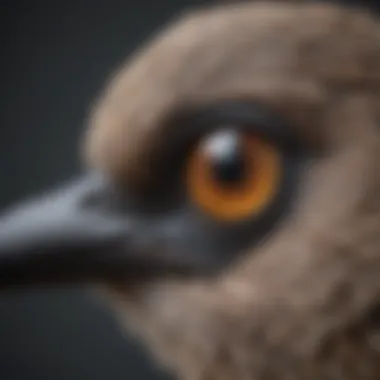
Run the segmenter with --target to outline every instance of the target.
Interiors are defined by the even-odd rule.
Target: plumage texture
[[[380,27],[377,19],[366,11],[351,10],[328,4],[301,4],[258,2],[223,6],[196,11],[181,18],[135,55],[115,76],[94,109],[85,143],[86,158],[91,165],[103,170],[128,188],[141,189],[148,187],[154,176],[150,166],[164,146],[167,128],[174,126],[166,121],[181,109],[220,99],[249,99],[261,102],[286,118],[318,153],[313,161],[304,169],[294,208],[271,234],[218,276],[206,279],[163,278],[130,287],[116,284],[108,294],[123,323],[145,340],[156,357],[183,380],[328,380],[374,380],[380,378],[380,297]]]

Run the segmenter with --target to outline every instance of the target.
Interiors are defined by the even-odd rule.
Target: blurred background
[[[171,0],[107,1],[87,0],[65,1],[2,0],[0,4],[0,63],[1,67],[0,106],[0,210],[23,197],[31,195],[71,178],[80,172],[81,167],[78,155],[78,145],[90,104],[102,88],[110,73],[140,44],[152,35],[178,12],[202,1],[188,0]],[[96,301],[79,289],[57,289],[48,291],[31,291],[24,293],[0,295],[0,380],[7,380],[149,380],[170,379],[148,359],[145,351],[136,343],[121,336],[115,321],[107,310],[98,305]]]

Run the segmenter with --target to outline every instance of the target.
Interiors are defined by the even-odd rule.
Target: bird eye
[[[260,137],[247,132],[226,128],[214,132],[202,139],[191,153],[187,162],[187,190],[192,201],[204,212],[216,219],[229,222],[242,220],[260,214],[275,196],[280,185],[282,174],[282,167],[281,154],[276,147]]]

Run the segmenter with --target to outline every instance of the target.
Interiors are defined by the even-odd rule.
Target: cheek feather
[[[237,260],[213,277],[182,279],[160,278],[145,284],[111,286],[107,292],[122,324],[146,341],[156,357],[184,380],[280,380],[290,379],[375,380],[380,378],[380,350],[373,316],[380,296],[379,270],[380,266],[380,214],[378,160],[380,149],[380,136],[376,124],[380,58],[378,22],[367,14],[341,9],[332,5],[267,4],[263,2],[199,12],[176,24],[135,57],[128,68],[121,70],[95,114],[94,131],[90,131],[87,145],[91,162],[131,188],[154,174],[146,169],[157,158],[154,153],[159,142],[164,143],[171,130],[164,122],[180,109],[230,98],[256,101],[278,112],[293,124],[304,142],[313,147],[316,153],[303,170],[294,208],[272,233],[259,244],[249,246]],[[228,192],[217,192],[210,184],[210,169],[201,157],[203,171],[190,163],[189,182],[198,203],[214,215],[222,211],[224,219],[236,211],[236,207],[222,209],[217,203],[229,196]],[[278,166],[270,160],[273,173]],[[232,197],[238,206],[241,197]],[[274,183],[266,178],[265,185]]]

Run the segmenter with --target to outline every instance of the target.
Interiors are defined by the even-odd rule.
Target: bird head
[[[180,17],[132,56],[112,78],[94,106],[81,147],[89,173],[74,183],[11,209],[0,218],[0,288],[79,281],[95,283],[124,326],[146,342],[156,359],[184,380],[345,379],[378,379],[380,375],[380,194],[380,28],[378,20],[371,12],[324,3],[263,1],[221,5],[196,10]]]

